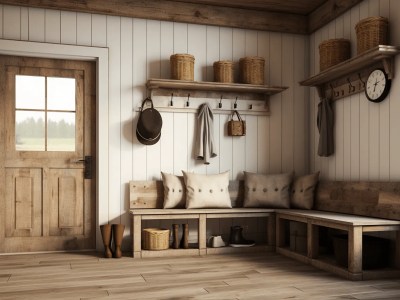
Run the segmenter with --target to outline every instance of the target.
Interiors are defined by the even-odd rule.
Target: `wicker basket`
[[[356,31],[357,39],[357,54],[361,54],[367,50],[379,45],[384,45],[388,44],[388,29],[389,25],[388,23],[388,19],[384,17],[369,17],[358,22],[355,27]]]
[[[240,77],[240,81],[243,83],[260,85],[264,84],[264,73],[265,59],[261,57],[244,57],[239,60]]]
[[[346,39],[330,39],[320,43],[319,47],[320,61],[320,72],[328,68],[346,60],[350,58],[351,54],[350,53],[350,41]]]
[[[146,250],[164,250],[169,248],[169,242],[170,230],[161,228],[145,228],[147,229],[143,229],[143,249]]]
[[[217,61],[213,63],[214,75],[214,80],[217,82],[229,83],[233,83],[234,82],[233,73],[233,62],[231,61]]]
[[[187,54],[175,54],[170,56],[171,72],[171,77],[172,79],[181,80],[193,81],[194,79],[194,63],[195,59],[193,55]]]

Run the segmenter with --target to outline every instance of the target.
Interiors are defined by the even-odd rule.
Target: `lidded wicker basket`
[[[213,66],[214,72],[214,81],[219,82],[228,83],[232,83],[234,82],[233,71],[233,62],[228,60],[223,60],[225,61],[218,61],[214,62]]]
[[[323,41],[319,44],[320,64],[320,71],[324,71],[326,69],[346,60],[350,58],[351,55],[350,50],[350,40],[339,38],[341,39],[331,39]]]
[[[181,80],[193,81],[194,79],[194,63],[195,59],[193,55],[187,54],[175,54],[170,56],[171,73],[171,77],[172,79]]]
[[[360,20],[355,26],[357,38],[357,54],[360,54],[376,46],[380,45],[384,45],[388,44],[388,28],[389,26],[388,19],[384,17],[370,17]]]
[[[169,241],[170,231],[169,229],[159,228],[145,228],[147,229],[143,229],[143,249],[146,250],[164,250],[169,248]]]
[[[243,83],[259,85],[264,85],[264,75],[265,59],[261,57],[251,56],[253,57],[246,57],[240,58],[239,62],[240,76],[240,81]]]

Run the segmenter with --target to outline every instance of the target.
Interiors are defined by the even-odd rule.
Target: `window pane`
[[[45,151],[45,121],[44,123],[45,116],[45,112],[21,111],[16,111],[16,128],[15,132],[16,150],[19,151]]]
[[[47,116],[48,118],[48,122],[47,151],[75,151],[75,113],[48,112]]]
[[[41,76],[36,76],[16,75],[16,108],[23,109],[45,109],[45,77]]]
[[[73,78],[48,77],[47,82],[48,110],[60,110],[75,111],[75,79]]]

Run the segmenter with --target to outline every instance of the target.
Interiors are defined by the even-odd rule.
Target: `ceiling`
[[[93,13],[148,19],[207,25],[222,26],[228,27],[301,34],[310,34],[336,18],[355,5],[364,0],[59,0],[55,1],[47,0],[0,0],[0,4],[12,5]]]
[[[219,6],[226,7],[237,8],[275,12],[291,13],[292,14],[308,15],[327,1],[325,0],[195,0],[175,0],[173,1],[180,2],[198,4],[202,4],[214,6]]]

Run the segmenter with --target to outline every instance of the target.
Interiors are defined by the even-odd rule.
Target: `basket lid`
[[[255,56],[246,56],[248,57],[243,57],[239,59],[239,63],[241,61],[261,61],[265,62],[265,59],[263,57]]]
[[[388,24],[388,18],[380,16],[371,16],[373,17],[368,17],[361,20],[357,23],[355,27],[356,29],[360,27],[361,26],[365,26],[369,23],[377,22],[384,23]]]
[[[336,44],[349,44],[350,46],[350,40],[342,38],[338,38],[336,39],[330,39],[322,41],[319,45],[319,47],[324,46]]]
[[[171,60],[176,59],[184,59],[195,60],[195,57],[193,55],[189,54],[177,53],[179,54],[174,54],[170,56],[170,58]]]

